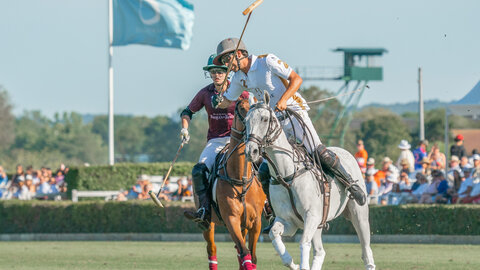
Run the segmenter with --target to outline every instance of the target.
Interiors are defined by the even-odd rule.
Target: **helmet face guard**
[[[218,65],[222,65],[221,60],[220,62],[221,57],[227,53],[234,52],[237,47],[237,43],[238,44],[238,50],[248,51],[244,43],[237,38],[228,38],[223,40],[218,44],[217,49],[217,55],[213,60],[213,64]]]

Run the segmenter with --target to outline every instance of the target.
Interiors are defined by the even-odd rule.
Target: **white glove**
[[[189,133],[187,128],[182,128],[180,134],[180,136],[182,140],[185,144],[188,144],[190,138]]]

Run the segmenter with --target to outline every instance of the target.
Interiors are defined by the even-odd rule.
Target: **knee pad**
[[[336,165],[337,161],[337,157],[335,153],[328,149],[327,149],[325,145],[322,144],[318,146],[316,150],[316,154],[318,157],[320,161],[320,163],[326,165],[330,167],[334,167]]]
[[[192,177],[194,181],[197,179],[202,179],[203,184],[206,184],[204,183],[208,182],[207,177],[208,168],[207,167],[204,163],[198,163],[196,164],[195,164],[192,170]]]

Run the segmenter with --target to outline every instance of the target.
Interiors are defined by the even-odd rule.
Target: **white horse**
[[[297,217],[292,206],[287,188],[282,185],[270,185],[270,195],[272,207],[277,215],[269,235],[275,249],[280,256],[284,265],[291,269],[299,269],[286,249],[281,236],[293,236],[300,227],[304,230],[300,243],[301,258],[300,265],[301,269],[310,269],[309,262],[311,243],[313,243],[314,255],[311,270],[321,269],[326,254],[323,248],[321,236],[322,230],[319,226],[322,220],[323,210],[323,195],[312,169],[305,169],[305,164],[296,160],[293,148],[288,141],[279,122],[269,104],[269,96],[265,95],[265,102],[253,105],[246,117],[246,129],[248,141],[246,147],[247,158],[257,161],[261,154],[270,158],[269,169],[274,179],[281,177],[289,182],[295,208],[303,220]],[[370,244],[369,210],[367,204],[360,206],[354,200],[349,198],[344,186],[335,179],[331,183],[330,204],[327,221],[333,220],[342,214],[353,223],[362,247],[362,258],[366,269],[375,269],[374,259]],[[341,163],[354,179],[362,179],[362,174],[355,159],[350,153],[343,149],[332,146],[330,149],[337,154]],[[359,185],[366,194],[364,182],[360,180]],[[296,173],[294,179],[287,179]]]

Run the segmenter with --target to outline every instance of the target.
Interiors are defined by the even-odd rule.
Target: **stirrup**
[[[204,221],[206,213],[206,209],[203,207],[201,207],[197,210],[196,215],[196,216],[194,220],[195,221],[197,222]]]

